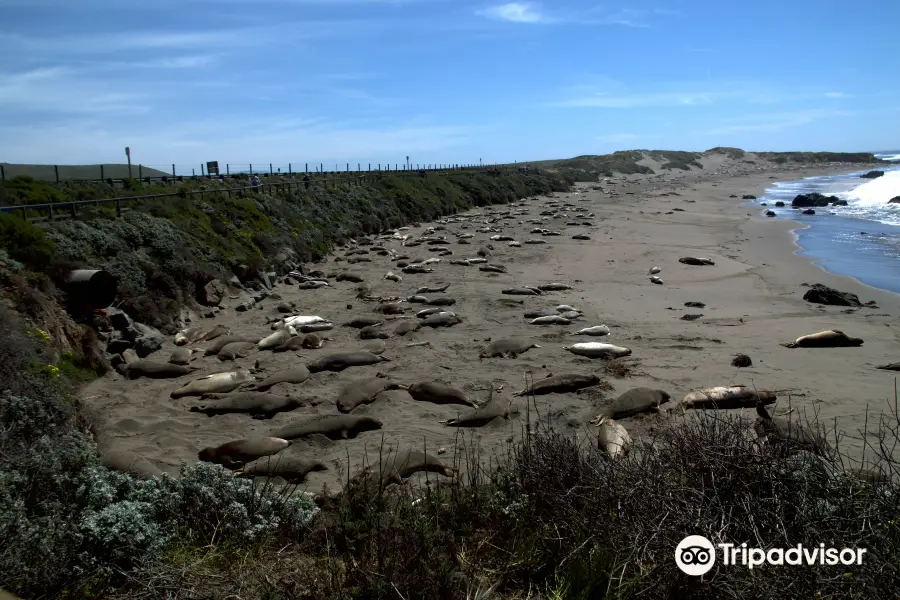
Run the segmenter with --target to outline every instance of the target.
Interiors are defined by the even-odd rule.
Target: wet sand
[[[352,247],[341,248],[323,264],[305,266],[332,276],[344,272],[361,274],[376,296],[408,298],[421,286],[451,284],[443,295],[457,300],[449,309],[462,318],[461,324],[385,339],[387,363],[314,374],[303,385],[279,384],[271,392],[302,396],[309,405],[264,421],[237,414],[210,417],[187,410],[198,398],[170,399],[170,392],[201,375],[261,363],[257,379],[328,353],[357,350],[366,344],[356,329],[340,326],[355,316],[373,316],[375,303],[356,299],[356,283],[331,281],[331,288],[299,291],[295,285],[276,285],[280,299],[267,299],[247,313],[234,311],[244,296],[223,301],[229,308],[213,319],[199,319],[195,324],[228,326],[234,334],[261,338],[273,332],[265,320],[276,317],[278,302],[296,302],[298,315],[317,315],[336,323],[322,349],[280,353],[259,350],[233,363],[202,355],[191,362],[202,370],[175,380],[126,380],[114,372],[86,387],[82,393],[99,441],[141,454],[166,471],[177,474],[179,461],[196,462],[199,449],[240,438],[263,435],[297,419],[316,414],[337,414],[335,399],[346,384],[383,374],[398,382],[443,381],[483,403],[489,385],[502,390],[493,394],[519,408],[521,415],[468,430],[440,424],[466,408],[414,401],[404,390],[389,391],[352,413],[380,418],[384,427],[349,440],[331,441],[321,438],[299,441],[284,451],[324,461],[330,469],[309,475],[310,490],[336,489],[365,462],[375,462],[383,448],[425,448],[452,463],[455,445],[478,446],[485,461],[522,433],[526,401],[511,394],[523,388],[526,372],[538,380],[550,374],[597,373],[605,384],[584,392],[538,396],[530,406],[561,429],[593,433],[588,423],[602,405],[631,387],[666,389],[673,397],[660,415],[629,418],[621,421],[637,437],[663,422],[689,390],[737,383],[770,390],[792,390],[779,394],[778,411],[789,406],[824,420],[838,419],[838,427],[847,433],[846,449],[858,451],[866,408],[880,412],[894,396],[894,372],[875,370],[875,365],[900,360],[900,297],[827,272],[797,254],[790,222],[765,218],[739,198],[743,194],[761,195],[768,183],[824,173],[827,169],[768,169],[742,161],[708,163],[705,170],[612,178],[599,184],[578,184],[574,192],[481,209],[397,232],[417,240],[429,225],[445,227],[432,235],[448,237],[450,245],[405,247],[400,240],[383,235],[383,246],[413,259],[434,257],[433,247],[453,250],[426,274],[404,274],[388,256],[365,254],[372,262],[335,261]],[[632,354],[620,361],[632,369],[631,377],[618,378],[606,372],[604,360],[582,358],[565,351],[562,346],[592,340],[631,348]],[[866,340],[861,348],[787,349],[778,344],[825,329],[839,329]],[[804,302],[805,284],[822,283],[876,302],[878,308],[853,309]],[[488,340],[523,336],[540,345],[513,359],[478,357]],[[569,325],[531,326],[523,313],[564,304],[584,312]],[[450,265],[451,259],[470,258],[486,243],[495,247],[488,264],[505,265],[508,273],[486,273],[473,266]],[[507,296],[503,288],[564,282],[574,289],[535,296]],[[578,329],[605,323],[612,333],[604,337],[572,336]],[[711,257],[716,265],[690,266],[677,262],[683,256]],[[737,352],[751,356],[753,367],[737,370],[730,362]],[[175,346],[171,338],[151,359],[165,363]],[[647,270],[659,266],[663,285],[650,283]],[[488,239],[495,235],[511,235],[522,247]],[[404,317],[411,319],[425,306],[408,303]],[[400,284],[382,279],[389,269],[402,276]],[[559,237],[529,233],[538,227],[560,232]],[[459,244],[456,234],[473,233],[469,244]],[[703,302],[705,309],[687,308],[684,302]],[[681,320],[684,314],[702,314],[696,321]],[[384,326],[390,332],[400,320],[388,320]],[[572,240],[575,234],[587,234],[591,240]],[[528,239],[543,239],[544,244],[525,244]]]

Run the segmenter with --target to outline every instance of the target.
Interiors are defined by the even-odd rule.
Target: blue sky
[[[900,1],[878,0],[862,4],[822,0],[669,0],[516,2],[465,0],[0,0],[0,161],[34,163],[124,162],[124,146],[131,145],[134,161],[149,165],[219,163],[402,163],[408,154],[413,163],[536,160],[635,148],[703,150],[720,144],[758,150],[876,150],[900,147],[900,72],[895,63]]]

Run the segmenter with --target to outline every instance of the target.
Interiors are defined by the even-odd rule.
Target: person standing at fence
[[[311,179],[309,173],[307,172],[303,178],[304,183],[307,190],[309,190],[309,189],[311,185]]]
[[[254,175],[251,176],[251,185],[254,190],[254,191],[258,191],[258,188],[260,184],[260,181],[258,176],[254,174]]]

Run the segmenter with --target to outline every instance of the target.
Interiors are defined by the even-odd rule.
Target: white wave
[[[840,194],[842,198],[858,207],[880,207],[888,205],[889,200],[900,195],[900,170],[888,171],[882,176],[862,184],[852,190]]]
[[[900,153],[895,154],[875,154],[875,157],[882,160],[891,161],[900,161]]]

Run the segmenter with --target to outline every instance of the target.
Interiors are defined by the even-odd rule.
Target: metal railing
[[[493,167],[497,164],[423,164],[357,163],[355,171],[350,163],[344,163],[344,169],[337,163],[334,170],[325,170],[324,163],[314,164],[310,171],[310,163],[296,164],[303,170],[294,170],[295,163],[269,163],[265,165],[247,163],[237,164],[226,164],[215,173],[207,173],[205,164],[191,165],[146,165],[104,164],[84,166],[58,165],[32,165],[0,163],[0,181],[24,175],[43,181],[54,182],[105,182],[113,184],[135,179],[147,183],[197,178],[236,177],[241,175],[276,176],[292,176],[308,174],[312,176],[378,172],[413,172],[417,171],[438,172]]]
[[[285,181],[260,183],[255,186],[231,187],[197,190],[181,190],[177,192],[161,194],[138,195],[99,199],[9,206],[0,206],[0,212],[9,213],[20,212],[23,219],[33,222],[55,221],[59,219],[78,218],[78,207],[97,207],[115,205],[115,213],[118,218],[130,208],[127,204],[135,202],[160,199],[198,197],[202,199],[206,195],[226,195],[230,198],[235,194],[271,192],[273,190],[309,190],[315,187],[335,187],[340,184],[355,185],[359,186],[389,176],[421,176],[428,173],[441,175],[471,171],[484,171],[495,172],[509,170],[513,167],[475,166],[476,167],[445,170],[437,170],[364,172],[357,174],[331,177],[310,175],[308,179],[293,174]],[[36,216],[30,216],[28,212],[37,212]]]

